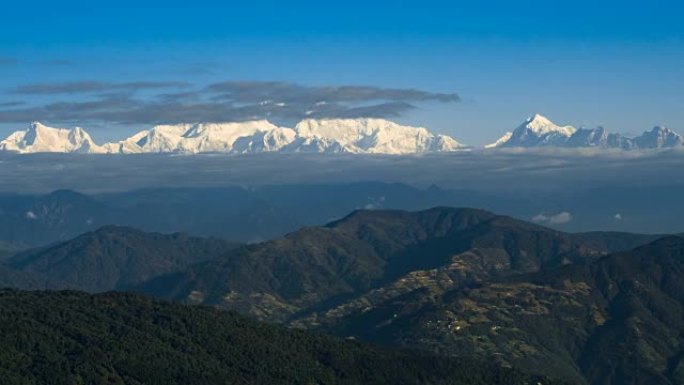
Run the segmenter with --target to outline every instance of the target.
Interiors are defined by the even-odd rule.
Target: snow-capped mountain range
[[[258,120],[242,122],[159,125],[141,132],[121,141],[97,145],[85,130],[79,127],[73,129],[51,128],[35,121],[26,130],[16,131],[0,142],[0,151],[24,153],[54,152],[67,153],[120,154],[155,153],[180,153],[184,154],[211,153],[245,154],[266,152],[301,153],[406,154],[453,152],[471,148],[446,135],[433,134],[425,128],[401,125],[384,119],[365,119],[343,119],[303,120],[291,128],[277,126],[266,120]],[[527,148],[552,147],[575,148],[598,148],[630,150],[641,149],[684,148],[684,137],[667,128],[656,127],[632,139],[618,133],[610,133],[603,127],[591,129],[557,125],[546,118],[537,114],[528,119],[514,130],[506,133],[494,143],[487,145],[484,149],[520,147]]]
[[[37,122],[33,122],[28,129],[21,131],[17,131],[8,136],[5,140],[0,141],[0,151],[9,151],[23,153],[51,152],[74,153],[86,153],[101,152],[101,148],[97,146],[88,133],[79,127],[72,129],[52,128]]]
[[[294,153],[406,154],[459,151],[467,148],[449,136],[434,134],[422,127],[406,126],[382,119],[337,119],[315,120],[310,119],[299,122],[294,128],[280,127],[265,120],[259,120],[243,122],[160,125],[138,133],[120,142],[97,145],[83,129],[77,127],[71,130],[47,127],[39,123],[32,123],[28,129],[14,133],[0,143],[0,150],[24,153],[49,152],[72,152],[110,154],[157,153],[181,153],[190,154],[215,152],[237,154],[271,152]]]
[[[604,127],[577,129],[571,126],[559,126],[543,116],[538,114],[529,118],[514,130],[506,133],[495,142],[484,147],[489,148],[524,147],[528,148],[545,147],[584,148],[611,148],[627,150],[644,149],[654,149],[684,147],[684,138],[669,128],[657,126],[639,136],[632,138],[627,137],[618,133],[609,133]]]

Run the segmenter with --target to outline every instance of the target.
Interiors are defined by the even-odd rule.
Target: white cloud
[[[559,213],[550,215],[540,214],[537,215],[532,218],[532,221],[536,223],[540,223],[554,225],[569,223],[573,218],[570,212],[561,212]]]
[[[613,218],[618,221],[619,221],[623,219],[622,215],[620,213],[616,213]]]
[[[31,211],[27,211],[25,215],[27,219],[37,219],[37,215]]]
[[[532,218],[532,221],[536,223],[541,223],[549,221],[547,216],[542,214],[538,214]]]
[[[381,208],[383,203],[385,202],[385,196],[380,196],[382,197],[376,198],[368,197],[371,202],[365,205],[364,209],[370,210],[377,209]]]

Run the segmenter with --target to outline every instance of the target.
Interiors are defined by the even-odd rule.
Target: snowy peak
[[[101,147],[97,146],[90,136],[86,131],[79,127],[73,129],[55,128],[49,127],[38,122],[32,122],[26,130],[16,131],[4,140],[0,142],[0,150],[22,153],[56,152],[69,153],[99,153],[104,151]]]
[[[365,119],[329,119],[319,120],[307,119],[297,124],[295,128],[298,137],[303,139],[302,144],[308,148],[312,145],[325,147],[325,152],[375,153],[392,154],[399,154],[456,151],[465,147],[449,136],[432,134],[426,128],[400,125],[384,119]]]
[[[666,148],[684,146],[684,138],[672,130],[668,128],[660,126],[656,126],[652,130],[644,132],[641,136],[634,138],[635,145],[639,148]]]
[[[238,153],[272,151],[277,151],[292,140],[295,134],[293,130],[276,126],[265,120],[257,120],[255,121],[219,123],[209,123],[166,125],[158,125],[147,131],[143,131],[129,138],[117,143],[109,143],[104,146],[109,152],[128,153],[195,153],[218,152]]]
[[[571,126],[559,126],[542,116],[537,114],[527,120],[512,132],[508,132],[494,143],[485,146],[485,148],[508,147],[552,147],[575,148],[610,148],[627,150],[638,149],[656,149],[680,147],[684,146],[684,138],[670,129],[662,127],[656,127],[635,138],[630,138],[617,133],[611,133],[603,127],[599,127],[591,129],[587,128],[576,129]]]
[[[54,152],[61,153],[99,153],[122,154],[145,153],[179,153],[183,154],[214,153],[242,154],[267,152],[300,153],[395,154],[393,155],[450,152],[469,149],[450,136],[435,134],[425,128],[403,125],[385,119],[369,118],[353,119],[305,119],[291,128],[278,126],[266,120],[258,120],[238,122],[158,125],[123,140],[98,146],[87,132],[79,127],[69,129],[49,127],[38,122],[31,123],[25,130],[16,131],[0,142],[0,151],[23,153]],[[640,149],[684,148],[684,138],[669,128],[658,126],[634,138],[611,132],[602,127],[576,129],[572,126],[560,126],[540,114],[536,114],[526,120],[514,130],[505,134],[495,142],[485,146],[486,149],[513,147],[535,148],[543,147],[621,149],[625,150]]]
[[[430,152],[453,151],[464,148],[461,144],[449,136],[431,134],[426,128],[405,126],[381,119],[333,119],[319,120],[307,119],[297,124],[294,129],[277,126],[265,120],[225,123],[208,123],[155,126],[151,130],[141,132],[121,142],[104,144],[104,148],[111,153],[192,153],[218,152],[238,154],[268,152],[299,153],[357,153],[402,154]]]
[[[571,126],[559,126],[540,114],[535,114],[520,125],[510,135],[506,134],[496,142],[492,144],[496,147],[534,147],[548,145],[557,145],[562,142],[575,133],[576,129]]]
[[[539,114],[536,114],[529,118],[520,126],[515,131],[529,131],[541,136],[542,135],[551,134],[551,133],[564,135],[565,136],[570,136],[575,132],[575,128],[571,126],[558,126],[547,118]]]
[[[490,144],[488,144],[484,146],[486,149],[500,147],[502,146],[510,140],[513,134],[511,131],[507,132],[502,136],[494,142]]]
[[[608,141],[608,133],[606,129],[602,127],[591,129],[580,127],[573,135],[568,138],[566,145],[570,147],[603,147],[607,145]]]
[[[275,125],[266,120],[258,120],[241,122],[158,125],[120,141],[97,146],[86,132],[78,127],[72,130],[50,128],[36,122],[24,131],[17,131],[0,143],[0,150],[20,152],[77,152],[126,154],[135,153],[181,153],[188,154],[217,152],[236,154],[270,152],[296,153],[301,152],[336,153],[399,154],[456,151],[466,148],[450,136],[433,134],[425,128],[401,125],[384,119],[331,119],[319,120],[307,119],[297,124],[294,129]]]

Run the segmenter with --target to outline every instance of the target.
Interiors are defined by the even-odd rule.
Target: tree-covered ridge
[[[94,231],[85,233],[71,240],[37,250],[30,250],[16,254],[5,261],[5,266],[27,273],[34,274],[35,279],[42,277],[48,281],[46,287],[54,286],[91,292],[125,289],[161,275],[180,271],[192,264],[212,259],[225,254],[239,245],[221,239],[193,237],[183,233],[165,234],[144,232],[126,227],[106,226]],[[34,288],[20,285],[19,288]]]
[[[255,322],[234,314],[203,307],[193,307],[155,301],[138,295],[118,293],[91,295],[78,292],[26,292],[11,290],[0,290],[0,377],[4,385],[53,384],[199,385],[214,384],[527,384],[554,384],[548,380],[523,374],[517,371],[475,361],[443,358],[406,351],[393,351],[353,341],[344,341],[323,335]]]
[[[458,278],[458,285],[474,279],[488,279],[493,276],[536,271],[542,267],[558,266],[570,261],[599,256],[613,250],[614,239],[619,239],[619,245],[625,245],[624,234],[570,234],[481,210],[462,208],[437,207],[429,210],[414,212],[394,210],[360,210],[326,226],[305,228],[272,241],[242,247],[212,260],[192,266],[181,273],[164,276],[142,285],[140,290],[162,298],[223,306],[269,321],[285,321],[316,311],[323,311],[345,299],[380,289],[414,271],[440,268],[451,265],[454,257],[472,252],[482,254],[483,258],[467,261],[466,280]],[[632,238],[646,240],[650,237],[636,235]]]
[[[346,303],[316,319],[304,319],[305,326],[323,329],[333,333],[399,346],[409,346],[448,355],[486,358],[526,370],[598,385],[656,384],[671,385],[684,385],[684,237],[670,236],[627,252],[616,253],[594,260],[579,261],[570,265],[472,283],[460,287],[439,285],[438,274],[422,283],[415,276],[412,281],[405,277],[404,287],[413,286],[404,291],[373,293]]]

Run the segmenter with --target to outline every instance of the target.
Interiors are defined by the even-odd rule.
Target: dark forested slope
[[[330,337],[258,323],[234,314],[203,307],[193,307],[157,302],[138,295],[113,293],[93,295],[75,292],[23,292],[11,290],[0,290],[0,376],[3,385],[55,384],[130,385],[309,384],[554,384],[549,380],[527,376],[516,371],[474,361],[442,358],[404,351],[391,351],[352,341],[342,341]]]
[[[148,233],[125,227],[107,226],[94,231],[83,234],[71,240],[40,249],[19,253],[7,259],[3,267],[18,270],[26,274],[34,274],[34,280],[46,279],[52,282],[59,282],[59,287],[76,289],[94,292],[125,289],[151,279],[159,275],[177,272],[195,263],[212,259],[225,254],[239,245],[221,239],[192,237],[182,233],[166,234]],[[0,282],[6,285],[13,286],[10,282]]]

